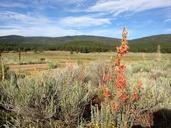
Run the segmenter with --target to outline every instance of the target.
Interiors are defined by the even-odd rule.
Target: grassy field
[[[21,55],[20,66],[19,63],[19,57],[18,53],[4,53],[2,54],[3,58],[5,64],[9,65],[10,69],[11,70],[17,72],[20,70],[22,72],[32,73],[34,72],[46,70],[52,68],[49,66],[53,65],[57,65],[55,66],[59,68],[61,67],[65,67],[66,63],[72,62],[73,63],[83,64],[87,64],[94,61],[98,61],[110,62],[115,57],[116,53],[111,52],[99,53],[75,53],[71,54],[70,52],[60,51],[45,51],[40,53],[30,52],[22,52]],[[162,54],[158,55],[157,53],[129,53],[124,59],[125,62],[128,63],[139,61],[142,61],[155,60],[160,57],[161,58],[164,60],[171,60],[171,54]]]

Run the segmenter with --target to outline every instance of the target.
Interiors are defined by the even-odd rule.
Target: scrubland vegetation
[[[155,57],[148,59],[141,58],[139,61],[130,61],[124,57],[129,56],[127,42],[127,35],[126,30],[124,30],[122,36],[121,46],[117,48],[117,53],[114,54],[115,58],[108,58],[108,63],[99,60],[93,61],[88,64],[73,63],[69,61],[64,68],[55,68],[53,63],[49,64],[50,69],[37,76],[33,76],[27,75],[23,76],[19,74],[11,73],[1,60],[0,73],[1,78],[0,87],[0,127],[11,128],[122,128],[143,127],[166,128],[171,128],[171,118],[169,114],[171,107],[171,60],[167,54],[168,57],[160,57],[166,55],[164,54],[156,53]]]

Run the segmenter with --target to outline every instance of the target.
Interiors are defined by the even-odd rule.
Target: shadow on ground
[[[159,110],[157,112],[153,113],[153,126],[150,128],[171,128],[171,109],[163,109]],[[139,125],[137,126],[133,126],[133,128],[145,128]]]

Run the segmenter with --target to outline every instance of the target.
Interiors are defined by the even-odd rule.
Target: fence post
[[[21,50],[19,48],[18,53],[19,64],[21,64]]]

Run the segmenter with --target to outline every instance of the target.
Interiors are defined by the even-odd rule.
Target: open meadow
[[[14,52],[2,53],[3,62],[7,65],[8,65],[11,71],[26,73],[31,74],[36,72],[48,70],[48,69],[59,68],[65,67],[67,63],[76,63],[79,65],[87,65],[92,62],[95,61],[102,61],[108,63],[115,59],[116,53],[112,52],[83,53],[79,53],[73,52],[73,53],[65,51],[45,51],[43,52],[36,52],[38,53],[32,52],[21,52],[19,58],[19,54],[18,52]],[[125,63],[130,64],[134,62],[135,63],[139,63],[158,60],[161,59],[165,61],[171,61],[171,54],[167,53],[164,54],[160,53],[129,53],[124,59]]]

